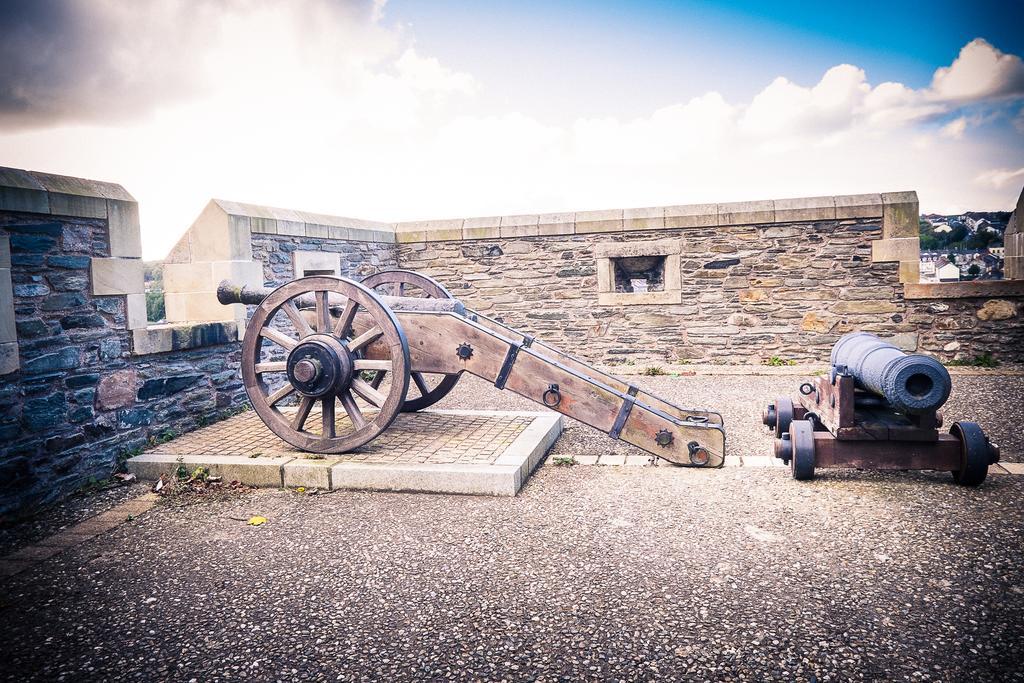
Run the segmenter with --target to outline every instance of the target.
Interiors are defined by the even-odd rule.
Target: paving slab
[[[378,438],[352,452],[324,458],[314,457],[287,444],[271,432],[254,412],[245,413],[180,437],[130,460],[127,467],[142,480],[173,474],[182,465],[189,471],[202,466],[212,475],[261,487],[299,487],[323,489],[360,489],[494,495],[515,495],[546,455],[562,432],[562,417],[555,412],[432,410],[400,415]],[[342,412],[337,423],[338,434],[352,427]],[[319,424],[314,414],[309,422]]]

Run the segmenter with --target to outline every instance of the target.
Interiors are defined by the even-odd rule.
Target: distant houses
[[[921,216],[920,282],[953,282],[963,280],[988,279],[1002,279],[1004,263],[1003,236],[1010,212],[966,212],[958,215],[928,214]]]

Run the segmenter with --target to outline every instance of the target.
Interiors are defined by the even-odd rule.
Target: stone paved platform
[[[503,411],[432,410],[400,415],[391,426],[371,442],[351,453],[321,457],[295,449],[272,433],[254,412],[248,412],[182,436],[130,460],[127,467],[141,479],[155,479],[184,465],[189,471],[203,466],[213,475],[255,486],[313,487],[323,489],[356,489],[395,490],[495,495],[515,495],[562,432],[562,417],[554,413]],[[338,419],[339,433],[346,430],[346,417]],[[316,416],[311,416],[309,423],[320,424]]]

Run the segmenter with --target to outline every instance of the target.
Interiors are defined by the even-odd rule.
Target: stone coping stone
[[[492,239],[631,231],[653,231],[669,229],[842,220],[861,218],[882,218],[886,201],[893,206],[910,206],[917,196],[912,192],[775,199],[726,203],[711,203],[584,211],[393,222],[382,222],[336,216],[217,199],[211,200],[227,214],[249,221],[253,232],[396,244]]]
[[[119,184],[75,177],[58,175],[8,167],[0,167],[0,210],[9,211],[106,219],[108,215],[108,201],[115,203],[120,202],[135,203],[135,199]]]
[[[941,283],[905,283],[904,288],[904,298],[909,300],[926,299],[1015,297],[1024,296],[1024,280],[978,280],[972,281]]]
[[[259,487],[301,487],[325,490],[374,490],[503,496],[515,496],[554,444],[564,428],[561,414],[546,412],[451,410],[434,410],[424,412],[445,415],[461,415],[473,417],[530,417],[530,423],[491,464],[382,462],[362,462],[346,459],[343,455],[318,459],[291,456],[253,457],[199,453],[186,455],[156,451],[136,456],[128,461],[128,470],[141,479],[155,480],[162,474],[171,474],[182,464],[190,471],[203,466],[213,475]],[[217,424],[203,429],[216,430]]]

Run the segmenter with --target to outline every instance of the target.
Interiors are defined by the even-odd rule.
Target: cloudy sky
[[[270,0],[0,0],[0,165],[121,182],[141,203],[145,257],[161,258],[211,196],[379,220],[398,220],[723,201],[916,189],[924,212],[1010,209],[1024,184],[1024,17],[1021,2],[859,2],[821,11],[799,2],[542,2]]]

